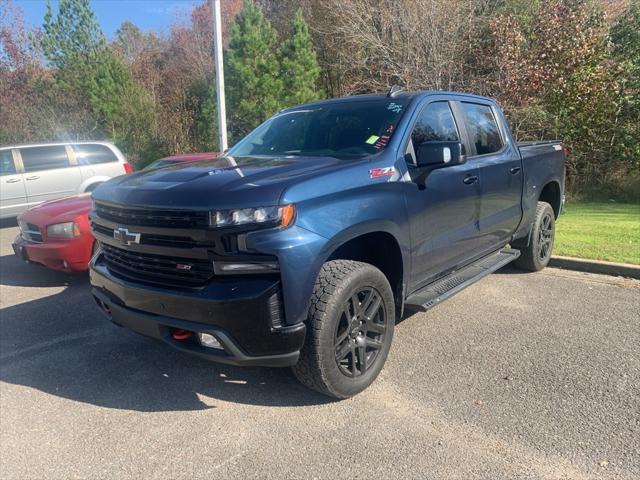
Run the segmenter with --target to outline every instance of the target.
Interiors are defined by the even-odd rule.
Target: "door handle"
[[[479,179],[479,177],[475,175],[468,175],[464,177],[463,183],[468,185],[476,183]]]
[[[521,171],[521,167],[513,167],[508,171],[512,174],[516,174],[520,172]]]
[[[15,183],[20,182],[20,179],[14,179],[16,178],[12,179],[6,180],[6,183]]]
[[[29,181],[39,179],[40,177],[36,175],[32,176],[27,178],[25,179]]]

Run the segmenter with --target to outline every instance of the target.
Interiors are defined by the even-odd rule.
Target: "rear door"
[[[27,201],[24,177],[18,170],[11,148],[5,150],[0,150],[0,218],[6,218],[18,215],[27,208]]]
[[[72,163],[64,145],[53,145],[49,146],[26,147],[18,149],[24,170],[24,177],[27,196],[29,205],[34,205],[46,201],[76,194],[81,182],[81,175],[79,167]]]
[[[421,190],[415,183],[411,183],[406,195],[407,207],[409,212],[412,248],[412,269],[410,290],[414,290],[458,266],[466,263],[477,254],[479,192],[477,180],[478,172],[476,163],[466,162],[465,164],[446,167],[433,171],[427,178],[425,188]],[[419,114],[412,130],[411,136],[406,146],[405,155],[412,177],[421,172],[415,167],[415,152],[421,143],[432,141],[463,141],[462,133],[454,118],[450,103],[446,101],[435,101],[426,105]]]
[[[480,194],[479,211],[479,224],[480,236],[479,243],[484,251],[497,249],[509,242],[522,217],[522,202],[523,173],[520,156],[508,133],[501,128],[504,124],[500,121],[501,117],[495,107],[490,102],[474,101],[462,101],[458,104],[463,117],[469,139],[470,154],[467,161],[478,169]]]
[[[79,167],[83,181],[98,176],[115,177],[125,173],[124,168],[113,151],[105,145],[99,144],[74,144],[72,147],[76,161]]]

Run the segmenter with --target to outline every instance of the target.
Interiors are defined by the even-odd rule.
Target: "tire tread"
[[[538,201],[536,207],[536,211],[532,228],[534,232],[532,232],[532,237],[527,247],[520,249],[521,255],[514,262],[515,266],[523,270],[532,272],[539,271],[547,265],[542,266],[538,263],[536,257],[537,253],[535,248],[533,236],[538,228],[543,215],[546,209],[550,209],[553,213],[553,210],[550,204],[546,202]]]
[[[294,374],[299,381],[307,387],[324,394],[337,398],[347,398],[342,395],[330,389],[328,380],[320,359],[320,333],[325,323],[329,320],[326,316],[327,307],[335,292],[341,285],[345,278],[359,269],[366,268],[375,268],[366,263],[349,260],[334,260],[325,263],[322,267],[315,283],[309,310],[306,339],[297,364],[292,369]]]

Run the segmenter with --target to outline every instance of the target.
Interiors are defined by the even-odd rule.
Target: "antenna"
[[[395,98],[402,90],[402,86],[401,88],[399,85],[395,85],[391,86],[387,93],[387,97],[391,98]]]

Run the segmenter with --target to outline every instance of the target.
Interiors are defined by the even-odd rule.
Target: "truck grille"
[[[194,248],[197,246],[197,242],[188,237],[178,236],[171,236],[165,235],[144,233],[141,236],[140,244],[177,248]],[[94,232],[110,237],[114,237],[114,229],[94,222],[91,225]]]
[[[127,225],[150,226],[165,228],[205,228],[209,226],[209,213],[205,211],[173,210],[169,209],[152,209],[121,207],[95,202],[95,211],[99,217],[114,222]]]
[[[103,243],[102,248],[106,265],[112,273],[129,279],[162,286],[181,287],[194,287],[203,285],[213,277],[213,262],[209,260],[195,259],[175,259],[171,257],[128,251]]]

